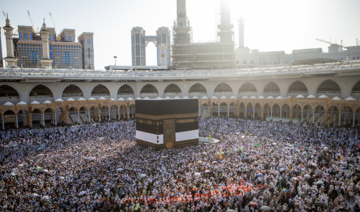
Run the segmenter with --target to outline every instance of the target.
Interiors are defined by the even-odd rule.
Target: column
[[[300,122],[304,121],[303,120],[303,110],[301,110],[301,115]]]
[[[109,113],[108,111],[109,116],[109,120],[111,120],[111,108],[109,108]]]
[[[19,128],[18,121],[18,115],[15,115],[16,123],[15,121],[16,127],[17,128]]]
[[[45,114],[44,113],[40,114],[42,115],[43,126],[45,126]]]
[[[264,117],[264,109],[265,108],[261,107],[261,118],[263,121]]]
[[[55,126],[57,126],[57,117],[55,112],[54,115],[54,120],[55,124],[54,122]]]
[[[272,107],[270,111],[271,113],[271,119],[273,119],[273,109]]]
[[[121,113],[120,112],[120,108],[117,110],[118,114],[118,120],[120,120]]]
[[[218,117],[220,117],[220,105],[218,105]]]
[[[127,118],[130,119],[129,112],[129,108],[127,108]]]
[[[13,30],[14,28],[10,26],[10,21],[7,15],[6,21],[6,25],[2,28],[5,30],[6,46],[7,57],[4,58],[4,59],[6,63],[6,67],[17,66],[17,61],[19,60],[15,57],[14,53],[13,36]]]
[[[229,106],[230,108],[229,104],[228,106],[227,110],[228,108],[227,115],[229,118]]]
[[[255,119],[255,107],[253,107],[253,119]]]
[[[240,117],[240,105],[237,104],[236,107],[236,116],[239,117]]]
[[[27,126],[29,127],[33,127],[32,120],[32,114],[28,112],[27,115]]]
[[[80,111],[77,111],[78,115],[78,123],[80,124],[81,123],[80,120]]]
[[[289,117],[289,121],[292,121],[293,115],[293,109],[289,107],[290,112]]]
[[[282,118],[282,109],[280,107],[280,121]]]
[[[355,113],[353,113],[353,123],[352,127],[355,127],[355,120],[356,116],[355,118]]]
[[[340,127],[341,124],[341,111],[339,111],[339,122],[338,123]]]
[[[212,105],[208,106],[208,117],[211,117],[212,109]]]
[[[247,117],[247,107],[245,105],[244,115],[246,119]]]
[[[347,112],[346,113],[344,109],[344,125],[346,125],[346,118],[348,113]]]
[[[2,116],[2,129],[5,130],[5,123],[4,116]]]

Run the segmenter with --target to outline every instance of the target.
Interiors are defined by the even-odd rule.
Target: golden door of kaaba
[[[170,119],[168,120],[164,120],[163,123],[163,131],[164,141],[166,148],[172,148],[174,147],[175,137],[175,119]]]

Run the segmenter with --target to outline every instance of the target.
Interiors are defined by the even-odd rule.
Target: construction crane
[[[5,17],[6,17],[6,15],[4,11],[2,11]]]
[[[49,11],[49,14],[53,23],[55,30],[56,33],[57,29],[57,28],[54,21],[51,13]],[[60,40],[61,39],[57,36],[56,35],[56,40]]]
[[[340,47],[345,49],[349,49],[349,47],[347,47],[343,46],[343,42],[341,39],[341,44],[333,43],[331,41],[327,41],[322,39],[318,39],[318,38],[315,40],[330,44],[332,45],[333,44],[339,45]]]
[[[28,9],[28,13],[31,23],[32,27],[33,25],[33,30],[35,30],[34,23],[32,21],[29,10]]]

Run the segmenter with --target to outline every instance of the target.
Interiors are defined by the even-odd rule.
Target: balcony
[[[189,98],[195,97],[195,96],[199,98],[206,96],[207,96],[207,93],[205,92],[190,92],[189,94]]]
[[[39,95],[35,96],[30,96],[29,99],[29,103],[34,102],[32,101],[37,101],[41,103],[42,103],[47,100],[52,101],[54,101],[54,99],[52,95]]]
[[[118,98],[123,98],[125,100],[129,99],[127,98],[131,98],[135,99],[135,95],[132,93],[120,93],[122,94],[117,94],[117,98],[120,99]]]
[[[172,98],[176,97],[176,96],[181,98],[182,97],[182,93],[181,92],[175,93],[177,92],[173,92],[169,93],[165,93],[164,96],[164,97],[168,97]]]
[[[12,96],[8,97],[4,96],[6,97],[0,97],[0,105],[6,103],[6,102],[10,102],[14,104],[15,104],[19,102],[20,102],[20,97],[18,96]]]
[[[214,95],[215,96],[219,98],[223,96],[227,97],[228,98],[232,96],[233,96],[233,92],[215,92]]]

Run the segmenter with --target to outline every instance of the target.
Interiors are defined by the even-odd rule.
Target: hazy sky
[[[17,25],[32,25],[27,13],[29,9],[35,28],[41,27],[43,18],[46,19],[47,26],[54,27],[48,12],[52,12],[58,34],[65,28],[76,29],[76,37],[83,32],[94,32],[95,64],[95,69],[104,69],[104,66],[114,64],[113,56],[118,56],[117,65],[131,65],[131,42],[130,35],[132,27],[137,26],[143,27],[148,35],[155,35],[158,27],[165,26],[171,28],[176,17],[176,0],[77,0],[64,0],[60,1],[46,0],[36,0],[32,1],[26,0],[0,0],[0,10],[9,13],[9,18],[13,27],[17,30]],[[289,54],[293,49],[316,48],[323,48],[324,52],[328,52],[328,44],[314,40],[318,38],[334,41],[336,37],[338,44],[342,39],[345,45],[356,45],[356,38],[360,39],[359,14],[360,0],[303,0],[299,1],[285,0],[231,0],[232,8],[231,15],[234,26],[236,48],[238,44],[238,20],[242,14],[245,21],[245,46],[262,51],[284,51]],[[220,5],[220,0],[187,0],[187,12],[193,31],[193,41],[215,41],[216,13],[219,13]],[[147,65],[156,65],[156,49],[152,43],[147,48]],[[4,33],[2,29],[3,56],[6,57]],[[1,26],[5,26],[5,17],[1,14]]]

